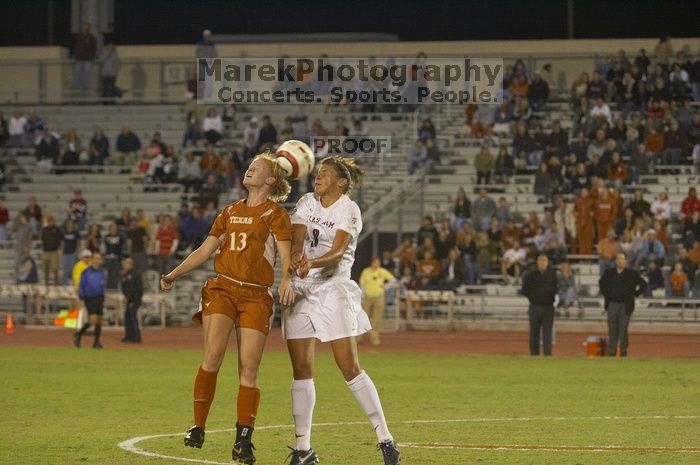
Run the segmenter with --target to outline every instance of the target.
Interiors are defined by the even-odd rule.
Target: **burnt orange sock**
[[[194,388],[194,424],[204,429],[208,415],[216,390],[216,383],[218,371],[214,372],[204,371],[200,365],[195,381]]]
[[[260,390],[256,388],[244,386],[240,385],[237,400],[237,414],[238,424],[254,427],[260,400]]]

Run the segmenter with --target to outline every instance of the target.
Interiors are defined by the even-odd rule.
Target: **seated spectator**
[[[393,251],[392,255],[398,262],[399,268],[403,269],[406,267],[413,269],[415,265],[417,252],[415,244],[413,242],[413,237],[409,235],[406,235],[402,243]]]
[[[653,228],[656,232],[657,238],[662,244],[664,248],[668,250],[669,240],[668,234],[665,227],[661,221],[657,220],[653,222]]]
[[[646,150],[654,154],[654,160],[656,160],[660,155],[664,147],[664,139],[662,134],[658,132],[656,126],[652,123],[648,128],[648,133],[644,139],[644,143]]]
[[[651,206],[643,197],[643,192],[640,190],[634,190],[634,199],[630,202],[629,207],[632,211],[634,219],[639,218],[644,218],[651,217]]]
[[[678,165],[685,162],[685,158],[687,154],[688,144],[688,139],[684,130],[680,128],[677,120],[673,119],[671,121],[669,130],[663,135],[663,142],[662,163],[666,165]]]
[[[141,148],[141,142],[137,135],[131,131],[128,125],[123,125],[121,131],[116,140],[116,153],[111,158],[111,162],[116,165],[131,167],[135,166],[137,158],[137,154]]]
[[[465,279],[464,272],[464,267],[462,259],[461,260],[459,250],[453,248],[448,251],[447,258],[443,260],[441,276],[442,275],[441,284],[450,289],[454,289],[464,283]]]
[[[652,203],[650,208],[654,219],[660,221],[664,224],[669,224],[671,217],[671,206],[666,192],[662,192],[658,194],[658,195],[656,200]]]
[[[621,159],[619,152],[613,152],[611,161],[607,168],[607,178],[617,189],[622,189],[625,184],[627,184],[628,178],[628,173],[627,166]]]
[[[645,239],[640,249],[635,266],[638,270],[647,266],[650,261],[655,261],[660,268],[663,264],[666,256],[666,252],[664,246],[657,238],[656,231],[653,229],[649,229],[645,235]]]
[[[462,225],[467,223],[471,217],[471,203],[462,187],[461,186],[457,193],[456,199],[454,204],[453,213],[454,216],[451,225],[454,230],[458,230],[462,228]]]
[[[202,177],[206,177],[212,174],[218,177],[219,173],[221,170],[221,165],[222,161],[220,156],[215,150],[213,144],[207,144],[206,150],[201,157],[199,161],[199,165],[201,170]]]
[[[243,131],[243,137],[245,141],[251,140],[253,141],[254,151],[258,151],[259,144],[260,128],[258,120],[256,117],[252,117],[248,122]]]
[[[483,230],[488,229],[491,223],[491,219],[495,216],[497,208],[495,201],[488,195],[488,191],[484,188],[481,188],[479,192],[479,196],[472,204],[472,214],[474,227]]]
[[[492,131],[493,135],[504,137],[510,137],[512,132],[512,126],[513,116],[509,100],[504,100],[495,115]]]
[[[504,281],[509,282],[509,276],[514,278],[516,285],[520,282],[521,271],[524,269],[527,263],[527,253],[526,249],[520,247],[520,242],[517,239],[513,241],[512,247],[506,250],[501,260],[501,276]]]
[[[200,166],[200,162],[196,160],[192,152],[188,152],[185,157],[185,159],[180,162],[178,168],[178,181],[184,188],[184,192],[188,193],[191,188],[193,192],[197,192],[201,186],[203,181],[202,172]]]
[[[683,236],[683,242],[688,248],[692,247],[693,242],[700,239],[700,211],[695,211],[692,215],[689,222],[684,224]]]
[[[33,195],[28,198],[28,204],[22,211],[30,226],[33,236],[37,236],[43,225],[42,219],[43,217],[43,213],[42,208],[38,205],[37,200]]]
[[[476,245],[476,266],[478,270],[478,276],[489,272],[494,261],[494,257],[492,253],[492,245],[488,234],[484,231],[477,233],[475,247]]]
[[[588,147],[588,143],[585,138],[585,133],[581,130],[576,133],[576,137],[569,145],[568,153],[575,154],[577,163],[583,163],[588,161],[588,157],[587,153]]]
[[[611,127],[613,123],[612,118],[612,114],[610,108],[604,101],[602,97],[598,97],[595,101],[595,105],[591,109],[590,113],[591,119],[589,123],[590,125],[590,133],[595,128],[599,127],[606,122]]]
[[[682,201],[679,215],[679,219],[683,221],[684,225],[688,224],[691,220],[693,213],[700,212],[700,199],[697,195],[697,187],[690,187],[688,191],[687,197]]]
[[[202,129],[204,137],[210,144],[217,145],[222,138],[223,128],[223,123],[221,117],[214,108],[210,108],[207,112],[206,116],[202,124]]]
[[[591,76],[591,78],[587,84],[586,97],[590,100],[596,100],[600,99],[601,101],[605,99],[607,91],[607,85],[602,79],[598,72],[594,71]]]
[[[685,272],[681,263],[677,262],[674,265],[673,272],[669,276],[668,288],[670,288],[670,297],[685,298],[689,296],[690,287],[688,275]]]
[[[428,139],[435,139],[436,135],[436,131],[434,125],[430,119],[424,119],[421,126],[418,130],[418,138],[423,142]]]
[[[500,226],[505,224],[513,219],[513,215],[511,211],[510,206],[507,201],[505,197],[500,197],[498,203],[496,210],[495,217],[499,222]]]
[[[548,256],[553,263],[558,263],[562,261],[567,252],[565,236],[563,229],[560,228],[556,221],[552,221],[549,227],[545,233],[543,250]]]
[[[416,234],[416,242],[419,244],[423,244],[425,239],[428,238],[434,243],[438,240],[439,233],[437,229],[434,225],[432,216],[426,215],[423,219],[422,223]]]
[[[451,228],[449,219],[446,218],[442,220],[437,239],[435,242],[435,258],[439,260],[444,260],[447,256],[449,251],[455,247],[455,233]]]
[[[502,235],[501,226],[499,221],[496,217],[492,218],[490,227],[487,232],[490,242],[490,246],[492,257],[495,261],[496,258],[502,254]]]
[[[93,138],[91,139],[88,154],[89,158],[88,161],[91,166],[97,166],[95,165],[103,166],[109,155],[109,139],[105,136],[101,127],[95,127]]]
[[[428,163],[427,149],[424,143],[421,139],[417,139],[415,147],[411,153],[408,158],[409,162],[409,166],[408,170],[409,174],[414,174],[416,170],[425,167]]]
[[[628,206],[625,210],[622,218],[616,218],[614,225],[614,230],[617,236],[620,237],[624,234],[625,231],[631,231],[634,229],[636,217],[635,219],[634,215],[633,210]]]
[[[71,167],[77,166],[81,164],[80,158],[81,146],[80,140],[75,130],[71,130],[66,134],[64,143],[65,147],[60,163],[62,167],[60,172],[67,172],[71,171]]]
[[[541,163],[538,171],[534,177],[534,182],[533,191],[539,198],[537,203],[549,203],[553,190],[552,178],[550,174],[546,163]]]
[[[441,165],[440,157],[440,153],[435,143],[435,139],[426,139],[425,143],[427,154],[427,159],[430,166],[430,172],[432,172],[432,168],[437,165]]]
[[[546,150],[545,157],[545,161],[552,157],[564,157],[568,152],[568,132],[562,131],[560,123],[557,119],[552,122],[552,132],[547,137],[545,149]]]
[[[270,118],[267,114],[262,117],[262,125],[260,128],[258,139],[258,143],[261,150],[265,149],[263,148],[272,149],[277,143],[277,131],[275,127],[272,123]]]
[[[601,129],[595,130],[595,136],[593,140],[588,144],[587,152],[586,156],[589,161],[596,157],[601,158],[606,149],[607,145],[607,141],[605,137],[605,130]]]
[[[647,288],[645,292],[645,297],[652,297],[654,290],[661,289],[665,289],[665,284],[663,274],[656,262],[651,261],[646,269],[644,278],[647,280],[648,284]]]
[[[620,250],[620,246],[615,237],[615,232],[611,229],[609,229],[606,235],[599,242],[597,248],[599,259],[599,275],[602,277],[606,270],[615,266],[615,259]]]
[[[7,241],[9,236],[8,233],[8,229],[7,229],[10,218],[9,212],[4,203],[2,199],[0,199],[0,242]]]
[[[208,175],[205,184],[199,189],[199,204],[201,208],[205,208],[212,204],[214,209],[218,209],[219,197],[221,190],[214,174]]]
[[[542,78],[539,72],[535,72],[532,81],[529,86],[527,96],[534,111],[539,111],[543,109],[549,96],[550,89],[548,83],[544,80]]]
[[[9,125],[8,120],[5,119],[2,111],[0,111],[0,147],[4,147],[9,139]]]
[[[495,122],[497,112],[499,107],[495,105],[487,105],[478,105],[476,110],[473,115],[471,129],[473,137],[480,138],[486,136],[490,136]]]
[[[54,166],[59,164],[60,160],[60,154],[59,139],[57,134],[50,132],[48,127],[45,127],[42,131],[41,136],[37,139],[35,151],[38,166],[50,171]]]
[[[614,140],[618,145],[622,143],[626,139],[627,135],[627,131],[628,129],[626,125],[625,121],[622,117],[618,117],[615,121],[614,125],[608,134],[609,138]]]
[[[416,271],[416,277],[423,282],[427,281],[427,285],[431,286],[437,284],[438,278],[440,277],[441,269],[440,263],[434,258],[432,253],[428,252],[425,252],[424,257],[417,262]]]
[[[622,233],[622,239],[620,242],[620,249],[622,253],[624,253],[628,263],[635,264],[644,239],[640,237],[636,237],[632,229],[625,229]]]
[[[494,179],[496,183],[503,184],[507,184],[510,182],[510,178],[515,174],[515,166],[513,158],[511,157],[505,144],[501,144],[494,164]]]
[[[515,224],[512,218],[507,220],[506,225],[502,231],[501,237],[502,249],[507,250],[514,247],[515,242],[521,243],[520,242],[522,235],[521,229]]]
[[[558,294],[560,299],[559,306],[567,309],[575,304],[577,296],[577,286],[570,262],[563,262],[557,275],[557,286]]]
[[[187,147],[187,143],[191,142],[192,146],[197,147],[200,136],[200,126],[199,117],[197,112],[191,109],[186,116],[185,121],[185,129],[183,137],[183,140],[181,145],[183,149]]]
[[[576,166],[576,171],[574,175],[571,180],[571,188],[574,194],[577,195],[584,189],[590,189],[591,187],[590,177],[586,165],[583,163],[578,163]]]
[[[17,148],[27,146],[33,143],[34,141],[28,139],[25,135],[25,128],[27,124],[27,118],[21,114],[20,110],[15,110],[12,117],[10,118],[8,130],[9,138],[7,144],[8,147],[13,148]]]
[[[474,160],[474,166],[477,171],[477,184],[489,184],[492,172],[495,166],[495,160],[487,144],[482,145],[480,152],[476,156]]]

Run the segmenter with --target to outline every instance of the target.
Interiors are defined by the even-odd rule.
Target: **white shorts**
[[[338,278],[322,281],[311,281],[294,278],[293,285],[296,296],[295,303],[282,311],[283,323],[282,321],[283,338],[290,339],[315,338],[325,342],[362,334],[370,330],[371,326],[367,315],[361,307],[362,293],[358,285],[350,279]]]

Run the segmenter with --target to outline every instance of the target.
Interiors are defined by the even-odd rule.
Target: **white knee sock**
[[[305,379],[303,380],[294,380],[291,387],[292,399],[292,412],[295,424],[296,445],[295,449],[305,451],[311,448],[310,442],[312,419],[316,396],[314,383],[313,379]]]
[[[375,430],[379,442],[383,442],[393,440],[393,438],[389,431],[376,387],[369,376],[363,370],[362,373],[352,380],[346,383],[367,415]]]

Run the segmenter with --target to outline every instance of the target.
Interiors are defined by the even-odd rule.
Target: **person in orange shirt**
[[[669,242],[668,234],[662,222],[657,220],[653,225],[656,232],[657,239],[663,244],[664,248],[668,250]]]
[[[612,228],[614,222],[617,216],[618,210],[618,200],[615,196],[611,195],[609,190],[604,188],[599,191],[599,195],[594,205],[593,215],[599,240],[606,236],[608,230]]]
[[[621,188],[627,182],[628,176],[628,170],[626,164],[622,161],[619,152],[613,152],[611,162],[607,167],[607,179],[615,184],[616,187]]]
[[[204,179],[210,174],[216,174],[218,177],[222,170],[221,166],[222,162],[221,157],[215,152],[213,144],[208,144],[207,149],[200,159],[200,167],[202,171],[202,178]]]
[[[281,305],[291,305],[295,299],[291,283],[291,251],[292,225],[288,213],[276,203],[285,200],[290,191],[284,172],[273,155],[266,153],[256,156],[244,175],[243,184],[248,190],[248,197],[226,206],[218,215],[205,241],[178,266],[160,280],[161,290],[170,291],[176,279],[194,270],[204,263],[218,250],[214,263],[217,276],[207,280],[202,290],[199,310],[192,320],[203,323],[204,335],[204,357],[194,382],[194,425],[187,431],[184,441],[186,446],[201,448],[204,442],[206,420],[215,393],[217,376],[225,354],[231,332],[235,328],[238,350],[239,384],[237,407],[236,439],[232,451],[234,462],[251,465],[255,462],[251,440],[260,399],[258,372],[266,339],[273,314],[273,301],[270,289],[274,281],[274,265],[277,254],[281,258],[282,280],[279,287]]]
[[[649,126],[649,131],[644,141],[644,144],[649,152],[651,152],[658,156],[663,149],[663,134],[659,133],[655,125],[651,124]]]
[[[674,266],[674,270],[669,277],[670,284],[671,290],[671,295],[674,297],[687,297],[689,288],[688,275],[683,271],[683,267],[680,262],[676,262]]]
[[[588,190],[589,189],[583,188],[580,195],[575,204],[575,211],[577,234],[579,244],[578,249],[578,253],[584,255],[589,255],[593,253],[593,240],[594,236],[593,219],[593,202]]]
[[[599,263],[600,276],[602,276],[608,268],[613,268],[615,265],[615,261],[617,254],[621,252],[620,244],[616,239],[614,231],[609,229],[605,237],[599,241],[598,245]]]
[[[695,241],[692,248],[687,254],[688,259],[689,259],[698,266],[700,267],[700,241]]]

